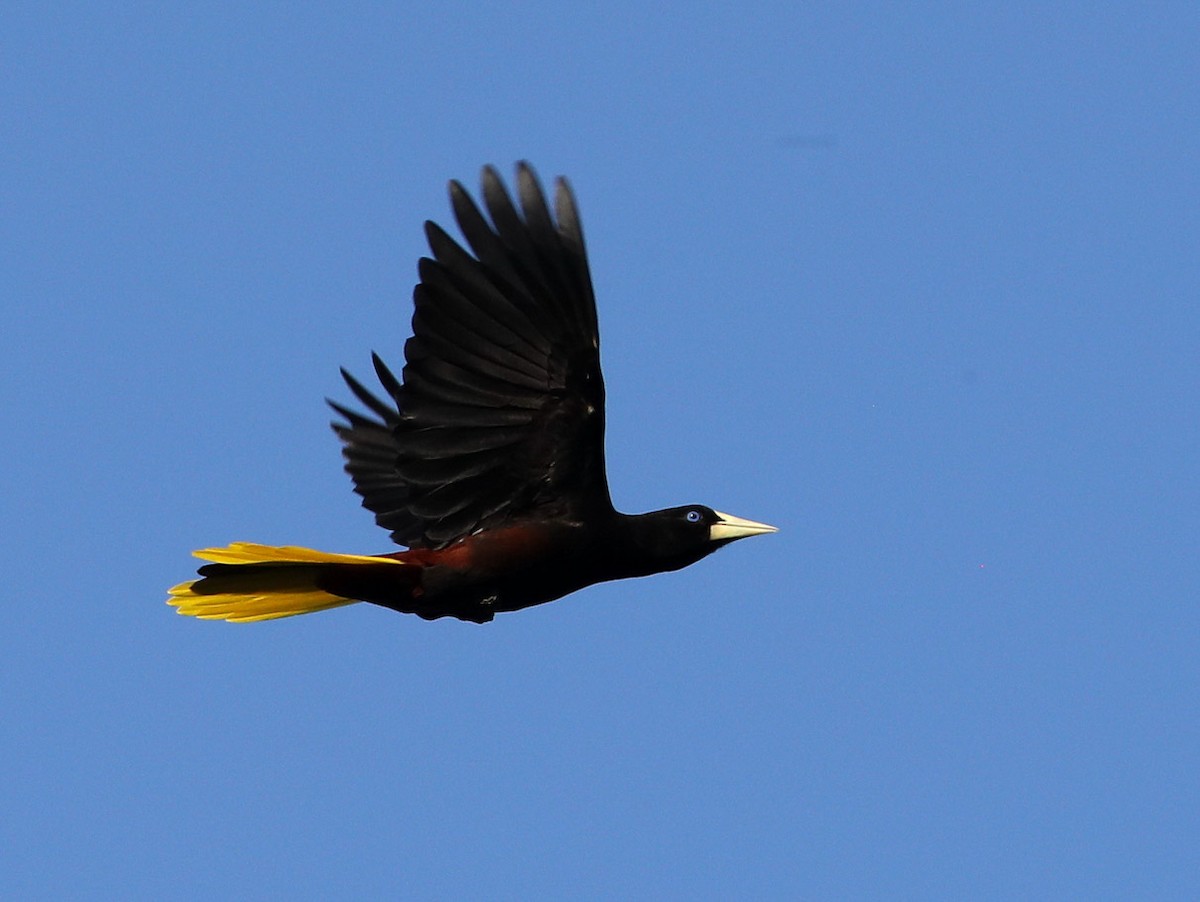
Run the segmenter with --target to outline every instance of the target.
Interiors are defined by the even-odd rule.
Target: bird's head
[[[641,551],[654,560],[656,571],[679,569],[697,561],[721,547],[741,538],[775,532],[776,527],[726,514],[703,505],[693,504],[657,511],[631,518],[635,522],[634,531]]]

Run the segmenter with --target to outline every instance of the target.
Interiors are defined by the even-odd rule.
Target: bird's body
[[[403,375],[398,380],[377,355],[372,360],[391,403],[379,399],[345,371],[342,375],[369,415],[329,402],[345,422],[334,423],[357,493],[404,551],[375,556],[338,555],[304,549],[240,544],[196,553],[211,562],[200,569],[202,579],[173,588],[171,601],[182,614],[229,620],[268,619],[364,601],[431,619],[446,616],[482,623],[501,613],[550,601],[594,583],[680,569],[732,540],[774,529],[695,505],[638,515],[619,514],[611,505],[604,465],[604,392],[595,306],[578,215],[569,187],[558,180],[553,217],[530,167],[518,166],[519,212],[493,169],[484,169],[483,190],[487,219],[457,182],[450,184],[453,208],[472,255],[431,222],[425,226],[433,256],[420,260],[420,282],[414,291],[413,337],[406,342]]]

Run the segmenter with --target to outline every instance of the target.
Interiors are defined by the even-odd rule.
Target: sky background
[[[1195,898],[1200,891],[1200,483],[1199,479],[1200,13],[1194,3],[758,4],[616,4],[6,4],[0,14],[0,346],[4,402],[0,632],[0,895],[8,898],[805,899]],[[676,574],[607,585],[484,625],[423,621],[365,605],[271,623],[236,626],[177,617],[164,591],[193,573],[192,549],[242,540],[376,554],[391,546],[351,492],[322,398],[348,399],[337,366],[369,377],[371,349],[400,366],[425,218],[451,225],[444,183],[522,159],[572,180],[580,202],[599,304],[609,405],[608,470],[617,507],[631,512],[696,501],[782,527]]]

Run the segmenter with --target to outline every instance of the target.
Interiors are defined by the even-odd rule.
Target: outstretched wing
[[[425,228],[433,259],[421,258],[414,296],[413,337],[407,340],[401,381],[373,354],[376,373],[392,404],[379,399],[343,370],[347,385],[370,412],[367,416],[330,401],[345,422],[334,422],[356,491],[397,543],[413,547],[440,548],[477,530],[520,519],[543,509],[560,516],[582,516],[602,505],[611,510],[603,456],[604,399],[594,298],[575,199],[565,179],[556,180],[553,216],[533,170],[525,162],[517,166],[518,209],[492,166],[483,170],[482,189],[486,218],[458,181],[449,184],[453,211],[471,254],[430,221]]]

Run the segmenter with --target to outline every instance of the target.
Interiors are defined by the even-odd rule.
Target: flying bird
[[[197,551],[200,578],[171,588],[169,602],[181,614],[232,621],[265,621],[364,601],[427,619],[451,617],[483,624],[496,615],[551,601],[595,583],[681,569],[737,539],[776,531],[775,527],[732,516],[697,503],[633,516],[617,512],[610,499],[604,456],[605,397],[594,296],[576,202],[566,179],[556,179],[553,212],[530,165],[517,166],[516,203],[492,166],[482,170],[484,214],[457,180],[448,186],[452,207],[469,252],[432,221],[424,225],[432,256],[420,259],[411,330],[400,379],[373,353],[374,369],[388,400],[383,400],[343,369],[342,376],[365,413],[330,400],[347,470],[364,505],[404,550],[381,555],[356,555],[245,543]]]

